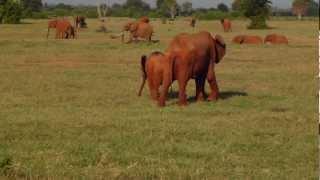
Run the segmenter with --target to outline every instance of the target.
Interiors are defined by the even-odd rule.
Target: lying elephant
[[[246,35],[239,35],[235,37],[234,37],[232,41],[233,43],[240,44],[263,44],[263,42],[262,38],[258,36]]]
[[[127,23],[124,27],[124,31],[129,31],[130,35],[129,37],[129,41],[128,43],[132,42],[132,41],[141,39],[146,40],[150,42],[154,31],[153,32],[153,27],[148,23],[140,21],[134,21],[136,22],[131,22]],[[124,41],[124,32],[122,36],[122,41]]]
[[[231,32],[232,31],[232,27],[231,22],[229,19],[222,19],[220,20],[222,27],[223,25],[224,32]]]
[[[217,35],[213,38],[209,32],[201,32],[196,34],[187,34],[185,33],[177,35],[171,42],[168,49],[165,53],[158,53],[160,52],[153,53],[147,58],[146,56],[142,56],[141,61],[143,76],[143,82],[140,89],[139,94],[140,95],[146,80],[148,80],[149,88],[152,98],[158,101],[158,106],[165,106],[165,103],[169,88],[175,79],[177,80],[179,85],[179,105],[187,105],[186,92],[186,88],[187,84],[190,79],[195,79],[196,85],[196,98],[198,102],[204,100],[205,94],[205,80],[207,79],[211,88],[211,92],[208,98],[208,101],[217,100],[219,92],[214,69],[216,64],[218,64],[224,56],[226,52],[226,45],[222,37]],[[162,84],[162,90],[159,94],[159,89]]]
[[[284,35],[274,34],[270,34],[266,36],[264,40],[264,43],[267,44],[288,44],[288,40],[287,37],[283,36]]]

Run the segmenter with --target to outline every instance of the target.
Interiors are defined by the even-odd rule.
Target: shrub
[[[12,24],[16,24],[20,23],[21,17],[22,19],[22,14],[23,10],[21,4],[18,2],[11,0],[9,0],[0,5],[0,23]]]

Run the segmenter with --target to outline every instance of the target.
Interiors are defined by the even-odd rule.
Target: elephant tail
[[[143,78],[142,83],[139,90],[138,95],[139,96],[143,95],[142,94],[143,89],[147,78],[146,68],[145,68],[146,66],[147,56],[143,55],[141,58],[141,64],[142,78]]]

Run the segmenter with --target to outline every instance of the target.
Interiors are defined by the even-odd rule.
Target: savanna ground
[[[317,21],[272,21],[268,23],[275,29],[267,30],[246,30],[247,21],[235,21],[233,33],[223,33],[219,21],[201,21],[195,30],[191,29],[186,21],[178,20],[175,25],[161,24],[159,19],[151,21],[156,30],[155,39],[159,39],[161,43],[121,44],[119,39],[110,39],[108,34],[96,33],[99,24],[96,19],[87,21],[89,28],[80,31],[78,40],[53,40],[53,30],[50,39],[46,41],[46,20],[26,20],[24,25],[0,25],[0,178],[61,179],[296,179],[317,179],[317,60]],[[189,107],[178,107],[175,92],[165,108],[158,108],[149,98],[148,87],[141,98],[136,95],[141,80],[140,65],[140,56],[156,50],[164,50],[172,37],[180,32],[194,32],[204,30],[223,35],[227,43],[228,51],[226,56],[216,68],[222,98],[217,102],[194,103],[193,99],[195,92],[194,82],[190,81],[188,87]],[[287,36],[290,42],[290,46],[243,46],[230,44],[232,37],[238,34],[251,34],[263,36],[272,32],[280,33]],[[112,18],[107,21],[108,28],[117,34],[128,19]],[[174,90],[178,89],[175,83]]]

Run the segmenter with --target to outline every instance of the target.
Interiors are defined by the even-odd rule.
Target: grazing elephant
[[[229,19],[221,19],[220,21],[223,27],[225,33],[226,32],[231,32],[232,31],[232,27],[231,22]]]
[[[143,80],[139,91],[138,96],[141,96],[146,80],[148,79],[148,84],[150,92],[152,99],[157,101],[159,96],[159,88],[162,84],[163,80],[163,75],[165,60],[165,56],[163,53],[159,52],[154,52],[148,57],[144,55],[141,58],[141,67]]]
[[[258,36],[244,35],[239,35],[235,37],[234,37],[232,41],[233,43],[240,44],[263,44],[263,42],[262,38]]]
[[[139,21],[135,21],[137,22],[131,22],[127,23],[124,27],[124,31],[129,31],[130,35],[128,44],[134,40],[143,39],[149,41],[151,41],[152,36],[154,31],[153,32],[153,27],[148,23],[143,22]],[[124,38],[125,37],[122,37],[122,42]]]
[[[267,44],[288,44],[288,40],[287,37],[283,36],[285,35],[274,34],[270,34],[266,36],[264,40],[264,43]]]
[[[160,53],[153,53],[148,59],[143,55],[141,62],[144,75],[144,81],[148,76],[148,80],[150,91],[152,98],[158,100],[158,105],[162,107],[165,103],[169,88],[175,79],[177,80],[179,85],[179,105],[187,105],[186,92],[186,88],[187,84],[190,79],[195,79],[196,85],[196,99],[199,101],[204,100],[205,94],[204,88],[206,78],[209,83],[212,91],[208,98],[211,101],[217,99],[219,92],[214,69],[215,65],[223,58],[226,52],[226,45],[222,37],[217,35],[213,38],[209,32],[202,32],[195,34],[187,34],[185,33],[177,35],[171,42],[167,50],[164,54]],[[159,93],[160,84],[163,90]],[[143,88],[144,83],[142,85]]]
[[[51,28],[55,28],[56,30],[56,37],[54,38],[58,39],[62,39],[67,38],[68,30],[69,32],[71,27],[72,27],[71,23],[67,20],[63,19],[60,20],[56,19],[57,20],[50,21],[48,22],[48,26],[47,39],[49,36],[50,30]]]

